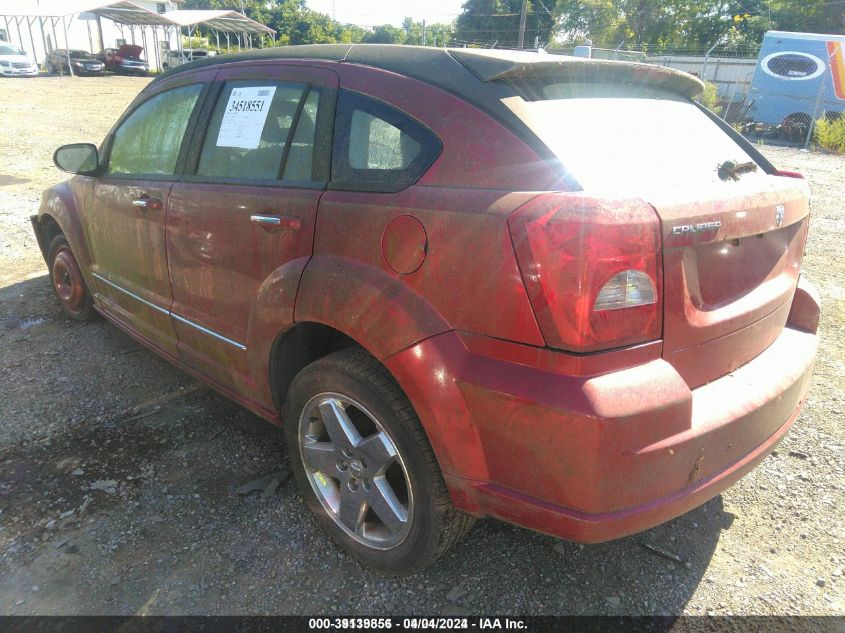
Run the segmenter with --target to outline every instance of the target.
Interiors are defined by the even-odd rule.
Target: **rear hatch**
[[[638,199],[651,207],[658,220],[662,265],[663,355],[694,388],[733,371],[768,348],[784,328],[798,278],[808,225],[809,190],[804,179],[774,175],[774,168],[755,150],[691,101],[688,93],[694,79],[684,85],[675,74],[668,78],[682,86],[670,85],[666,77],[654,82],[630,64],[628,77],[616,66],[611,81],[603,81],[600,73],[582,79],[560,72],[518,72],[507,79],[517,94],[503,101],[561,162],[567,188],[607,200]]]
[[[726,188],[718,185],[697,190],[694,198],[684,193],[652,195],[649,201],[660,216],[663,248],[664,358],[675,367],[691,387],[696,387],[733,371],[765,350],[779,335],[786,322],[799,274],[808,221],[807,192],[803,181],[792,178],[769,176]]]

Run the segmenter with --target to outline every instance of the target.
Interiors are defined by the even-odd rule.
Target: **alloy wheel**
[[[401,544],[408,537],[413,515],[413,494],[406,468],[393,440],[376,418],[362,405],[350,397],[337,393],[320,393],[311,398],[303,408],[299,422],[299,449],[307,479],[327,514],[347,535],[362,544],[380,550],[391,549]]]

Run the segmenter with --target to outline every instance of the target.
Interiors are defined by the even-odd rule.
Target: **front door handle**
[[[148,194],[144,193],[138,198],[131,201],[132,205],[137,208],[146,213],[147,211],[152,210],[156,211],[162,209],[162,201],[155,198],[151,198]]]
[[[266,231],[271,232],[295,232],[301,230],[301,219],[294,215],[288,214],[274,215],[266,214],[254,214],[250,216],[250,221],[257,224]]]

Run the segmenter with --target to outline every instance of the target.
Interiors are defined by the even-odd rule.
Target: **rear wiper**
[[[728,160],[717,166],[717,173],[720,179],[726,181],[729,179],[734,181],[739,180],[739,176],[743,174],[757,171],[757,165],[755,162],[751,161],[744,163],[738,163],[734,161]]]

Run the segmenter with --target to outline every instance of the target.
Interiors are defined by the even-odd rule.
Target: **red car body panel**
[[[299,324],[322,324],[358,343],[384,363],[410,399],[428,435],[457,508],[478,516],[492,516],[572,540],[594,542],[622,536],[670,519],[719,493],[766,456],[794,422],[806,395],[817,346],[818,295],[798,273],[809,222],[806,184],[793,178],[767,177],[763,188],[739,188],[733,198],[704,193],[639,200],[602,200],[573,191],[554,166],[500,121],[451,92],[413,78],[363,64],[293,60],[219,64],[211,68],[177,73],[154,82],[138,99],[190,82],[248,78],[302,79],[371,96],[413,117],[442,140],[441,152],[417,183],[392,194],[207,182],[189,177],[147,182],[78,177],[47,192],[34,225],[43,249],[51,221],[66,234],[101,313],[170,360],[270,421],[281,423],[271,369],[275,347]],[[567,326],[567,306],[579,297],[556,292],[526,227],[553,212],[555,221],[579,216],[605,218],[593,232],[642,225],[660,294],[659,301],[619,345],[565,351],[560,334]],[[278,214],[291,230],[269,231],[249,221],[252,214]],[[719,231],[677,236],[674,226],[719,219]],[[128,202],[144,194],[161,200],[162,208],[139,216]]]

